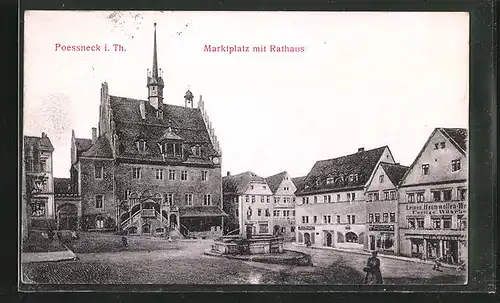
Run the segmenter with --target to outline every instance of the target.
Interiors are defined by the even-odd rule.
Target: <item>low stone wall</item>
[[[204,252],[207,255],[219,257],[224,257],[230,259],[234,259],[248,261],[282,265],[305,266],[313,266],[312,260],[310,255],[302,252],[287,250],[283,250],[283,254],[261,254],[251,255],[228,254],[218,253],[212,250],[208,250]]]
[[[217,239],[212,246],[212,251],[223,254],[257,254],[278,253],[282,253],[284,249],[283,246],[283,238],[279,237],[267,236],[255,237],[251,239],[240,239],[239,237],[229,236],[224,236],[224,237]]]

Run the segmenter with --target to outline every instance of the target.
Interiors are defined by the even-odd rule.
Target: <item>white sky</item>
[[[91,127],[97,127],[101,82],[108,82],[110,94],[147,100],[146,70],[151,68],[153,47],[153,23],[157,21],[158,56],[159,66],[164,72],[164,103],[184,105],[183,95],[188,88],[195,94],[196,105],[201,93],[223,151],[223,175],[228,169],[233,174],[250,170],[264,177],[286,170],[294,177],[307,174],[315,161],[355,153],[360,146],[369,149],[388,144],[396,161],[409,166],[435,127],[468,127],[469,18],[467,13],[450,13],[274,12],[122,12],[110,16],[113,12],[55,12],[32,11],[25,14],[24,95],[24,134],[40,136],[42,130],[48,134],[54,145],[54,177],[69,177],[71,128],[75,130],[77,137],[91,138]],[[305,46],[304,53],[208,53],[203,50],[205,45],[270,45]],[[126,48],[126,52],[55,52],[55,43],[66,45],[121,44]]]

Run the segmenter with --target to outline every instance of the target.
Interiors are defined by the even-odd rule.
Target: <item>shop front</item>
[[[316,239],[315,232],[316,234],[315,227],[316,226],[307,226],[301,225],[303,226],[298,226],[297,231],[297,237],[298,241],[296,242],[306,245],[306,246],[313,245],[316,243]]]
[[[368,235],[369,237],[367,245],[365,247],[370,250],[374,250],[393,253],[398,250],[396,248],[395,227],[393,224],[377,225],[368,225],[368,231],[369,231]]]
[[[411,256],[426,260],[437,260],[449,264],[459,264],[467,260],[467,244],[465,237],[462,235],[437,235],[433,234],[419,235],[407,235],[407,239],[410,241],[411,249]]]

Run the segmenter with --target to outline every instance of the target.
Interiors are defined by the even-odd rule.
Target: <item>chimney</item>
[[[42,138],[46,137],[46,133],[44,132],[42,132],[41,136]]]
[[[96,142],[97,138],[97,128],[93,127],[92,130],[92,143],[94,144]]]
[[[230,176],[231,175],[229,170],[228,172],[227,170],[227,176]]]
[[[358,147],[358,154],[360,152],[364,152],[365,148],[364,150],[364,147],[360,147],[359,149]]]

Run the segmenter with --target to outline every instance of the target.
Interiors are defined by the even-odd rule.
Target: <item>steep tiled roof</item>
[[[37,137],[33,136],[24,136],[24,144],[29,146],[33,146],[35,149],[48,151],[53,152],[54,148],[48,136]]]
[[[71,186],[71,180],[68,178],[54,178],[54,192],[55,194],[64,193],[72,193]]]
[[[265,183],[265,179],[253,173],[253,172],[248,171],[237,175],[226,176],[222,178],[223,194],[240,194],[244,193],[247,189],[251,181],[255,181]]]
[[[408,171],[409,167],[397,164],[387,163],[385,162],[381,162],[380,165],[381,165],[391,181],[395,186],[397,186],[407,171]]]
[[[305,179],[301,187],[297,189],[295,195],[307,194],[317,192],[325,192],[335,190],[340,190],[359,187],[364,185],[369,179],[378,162],[387,146],[365,151],[360,151],[354,154],[332,159],[317,161]],[[330,184],[326,183],[327,178],[333,178],[334,182]],[[348,180],[350,175],[354,175],[352,181]]]
[[[113,158],[113,156],[109,140],[107,139],[106,135],[103,135],[97,139],[94,145],[93,145],[86,151],[82,153],[83,158],[84,157],[99,158]]]
[[[180,208],[179,211],[180,217],[197,217],[218,216],[227,216],[227,214],[222,210],[218,207],[214,206],[195,206],[191,207],[192,206],[188,207]]]
[[[210,163],[210,156],[218,155],[211,142],[210,136],[205,125],[201,111],[197,108],[190,108],[167,104],[163,104],[163,119],[157,118],[155,110],[147,101],[114,96],[110,96],[111,107],[113,111],[113,120],[115,124],[115,131],[118,136],[119,148],[119,156],[123,157],[150,160],[164,160],[158,145],[163,139],[169,139],[182,140],[185,145],[185,154],[187,158],[191,153],[190,147],[199,144],[201,149],[202,157],[198,157],[185,160],[200,163]],[[137,151],[136,142],[139,138],[145,139],[147,143],[147,150],[144,152]],[[142,119],[140,107],[141,102],[145,103],[145,110],[146,120]]]
[[[89,149],[92,145],[92,141],[91,139],[79,138],[75,138],[76,151],[76,155],[78,159],[79,158],[81,154]]]
[[[288,172],[284,171],[277,174],[267,177],[265,180],[273,194],[275,193],[282,181],[285,176],[286,176],[287,173]]]
[[[302,187],[302,185],[306,178],[306,176],[302,176],[300,177],[292,178],[292,182],[293,182],[297,189]]]
[[[461,128],[443,128],[441,129],[445,136],[446,136],[450,139],[452,143],[458,145],[458,147],[463,150],[462,151],[466,152],[467,150],[467,129]]]

